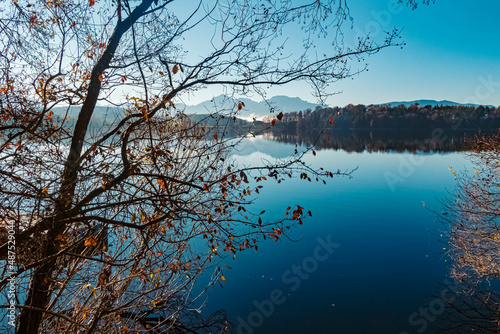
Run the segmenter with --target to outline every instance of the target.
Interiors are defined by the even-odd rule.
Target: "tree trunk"
[[[102,84],[98,77],[108,68],[122,37],[131,27],[146,11],[151,5],[154,0],[144,0],[125,20],[118,22],[105,50],[101,57],[92,69],[86,98],[83,104],[76,123],[69,154],[66,161],[59,193],[59,200],[54,210],[54,219],[48,228],[47,237],[43,252],[44,259],[58,253],[59,247],[56,237],[65,231],[65,227],[60,218],[70,218],[65,213],[71,209],[76,187],[79,167],[78,163],[82,150],[89,123],[98,99]],[[37,334],[43,317],[43,312],[36,309],[43,309],[47,306],[51,296],[50,279],[54,271],[56,263],[55,256],[34,270],[25,304],[34,308],[21,310],[19,321],[18,333]]]

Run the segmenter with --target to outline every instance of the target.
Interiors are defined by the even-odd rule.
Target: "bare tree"
[[[329,94],[328,85],[365,69],[350,67],[367,55],[398,43],[399,31],[389,32],[381,42],[362,37],[355,49],[344,47],[342,29],[351,20],[346,1],[314,1],[305,4],[286,1],[202,1],[190,3],[167,0],[57,0],[32,2],[20,1],[4,2],[0,19],[1,40],[0,119],[0,223],[7,229],[0,247],[0,256],[5,265],[0,281],[7,308],[11,302],[21,312],[15,323],[19,333],[49,333],[198,332],[228,329],[220,314],[201,322],[192,305],[199,296],[191,289],[197,277],[210,267],[214,270],[213,282],[224,280],[222,269],[216,266],[219,255],[256,247],[259,237],[281,238],[292,224],[301,223],[306,211],[300,206],[288,209],[282,220],[273,222],[247,210],[251,194],[258,193],[264,180],[280,181],[298,171],[302,179],[333,177],[333,173],[310,168],[302,162],[303,152],[271,165],[237,167],[228,154],[240,139],[225,137],[226,129],[244,104],[237,102],[231,110],[217,110],[215,126],[192,121],[174,107],[181,98],[211,86],[224,87],[230,96],[244,95],[251,91],[264,96],[267,87],[306,80],[320,100]],[[106,122],[98,124],[99,102],[112,105]],[[316,40],[330,37],[333,45],[327,50],[316,51]],[[302,37],[288,41],[286,31],[298,27]],[[16,279],[16,300],[7,298],[12,278]],[[15,238],[15,266],[10,247]],[[192,42],[204,40],[203,46]]]
[[[475,167],[473,171],[461,172],[451,171],[456,175],[457,187],[453,198],[446,203],[446,210],[441,214],[443,220],[450,223],[450,254],[453,260],[452,276],[459,281],[477,281],[500,276],[500,228],[499,224],[500,210],[499,191],[500,181],[499,177],[500,159],[500,141],[499,136],[489,138],[485,137],[477,139],[469,144],[472,150],[468,154],[471,161]]]
[[[447,251],[451,260],[450,276],[455,280],[455,284],[448,289],[454,293],[446,302],[450,309],[443,317],[443,332],[462,333],[474,331],[484,333],[497,333],[500,329],[500,297],[497,287],[497,281],[500,276],[500,191],[499,169],[500,165],[500,136],[481,137],[468,142],[469,149],[468,156],[474,166],[474,170],[461,172],[450,169],[456,177],[457,185],[456,189],[449,200],[444,203],[444,211],[437,214],[438,220],[444,223],[447,230],[446,236],[449,241]]]

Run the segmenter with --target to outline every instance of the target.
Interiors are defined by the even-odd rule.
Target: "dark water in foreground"
[[[308,162],[330,170],[359,168],[351,178],[334,178],[325,185],[292,179],[281,184],[267,183],[255,203],[256,207],[268,210],[265,215],[267,219],[283,217],[286,207],[299,204],[314,213],[289,235],[296,240],[264,241],[260,243],[258,252],[250,251],[238,254],[236,261],[229,259],[224,262],[233,269],[224,271],[226,282],[212,291],[204,314],[224,308],[233,323],[233,333],[431,333],[440,320],[436,316],[443,314],[442,303],[435,297],[449,293],[444,286],[449,283],[446,252],[447,242],[440,235],[443,226],[435,222],[433,214],[425,208],[440,209],[439,199],[444,199],[454,189],[456,181],[448,166],[460,171],[469,165],[464,153],[435,154],[431,153],[348,153],[344,151],[324,149],[307,157]],[[264,159],[282,158],[294,152],[294,145],[257,138],[246,143],[235,157],[242,163],[254,163]]]

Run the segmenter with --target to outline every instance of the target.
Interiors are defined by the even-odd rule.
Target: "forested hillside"
[[[416,104],[407,107],[403,105],[394,106],[386,105],[354,105],[350,104],[344,107],[324,108],[317,108],[313,111],[309,110],[304,111],[287,113],[283,115],[283,122],[276,122],[276,129],[298,130],[323,128],[327,124],[336,129],[374,129],[395,130],[399,129],[428,130],[439,128],[447,130],[494,130],[500,128],[500,108],[464,106],[420,106]]]

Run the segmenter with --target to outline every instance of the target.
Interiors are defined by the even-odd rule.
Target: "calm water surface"
[[[314,216],[307,219],[290,234],[291,240],[283,239],[275,243],[271,240],[260,242],[259,252],[249,251],[238,254],[236,261],[228,259],[223,262],[233,268],[224,270],[226,282],[212,291],[205,310],[206,314],[224,308],[234,325],[232,333],[432,333],[439,320],[434,316],[441,314],[440,304],[436,302],[436,296],[441,294],[447,281],[448,262],[445,252],[447,242],[439,234],[444,227],[434,221],[433,214],[424,207],[440,210],[439,199],[445,199],[455,186],[455,179],[448,166],[460,170],[471,166],[463,153],[434,154],[386,153],[352,153],[325,149],[307,157],[307,162],[330,170],[358,168],[351,179],[341,177],[330,179],[327,185],[293,179],[280,184],[268,182],[255,202],[258,211],[266,209],[265,217],[270,220],[283,217],[286,207],[299,204],[312,212]],[[295,146],[256,138],[244,144],[234,157],[243,164],[285,157],[293,153]]]

